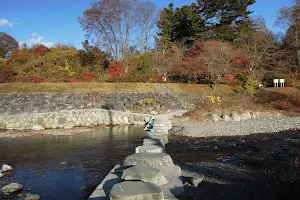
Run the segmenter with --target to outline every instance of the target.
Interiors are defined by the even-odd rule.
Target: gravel
[[[185,122],[178,128],[172,133],[175,135],[194,137],[200,137],[223,136],[232,136],[247,135],[261,133],[274,133],[289,130],[293,130],[300,129],[300,116],[293,116],[295,117],[281,115],[276,117],[261,119],[251,119],[243,121],[235,122],[237,121],[220,121],[214,122],[210,121],[198,122]]]

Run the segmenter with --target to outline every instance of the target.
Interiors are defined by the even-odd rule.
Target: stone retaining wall
[[[39,130],[47,128],[68,128],[89,126],[104,125],[118,125],[141,124],[145,124],[145,122],[149,121],[152,115],[127,112],[109,110],[99,109],[83,109],[81,110],[74,110],[54,112],[42,113],[33,113],[13,115],[0,115],[0,129],[28,129]]]
[[[164,111],[170,109],[185,109],[185,105],[174,95],[166,93],[76,93],[71,93],[69,94],[0,94],[0,114],[8,114],[13,115],[23,113],[39,113],[54,112],[64,110],[96,109],[119,110],[125,111],[149,113],[152,111]],[[147,101],[143,102],[146,99],[151,99],[151,102]]]

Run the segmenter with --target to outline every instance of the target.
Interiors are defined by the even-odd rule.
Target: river
[[[40,195],[43,200],[53,200],[68,199],[77,200],[87,199],[90,194],[113,167],[117,163],[118,163],[128,155],[134,153],[135,147],[141,144],[145,133],[142,127],[131,127],[122,129],[108,127],[98,128],[86,133],[82,133],[70,136],[57,136],[53,135],[32,137],[28,138],[12,138],[14,139],[4,138],[0,139],[0,164],[8,164],[13,166],[13,171],[0,179],[0,188],[9,183],[16,182],[24,185],[23,194],[28,192]],[[0,199],[5,197],[0,195]]]

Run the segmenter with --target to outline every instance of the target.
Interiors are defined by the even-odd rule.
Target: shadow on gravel
[[[198,200],[209,200],[214,199],[227,200],[252,200],[256,199],[267,200],[277,200],[282,199],[286,200],[293,199],[299,199],[300,189],[300,166],[299,162],[300,146],[300,131],[288,131],[288,132],[276,134],[264,134],[240,137],[199,138],[175,137],[171,138],[166,150],[172,157],[174,161],[179,162],[182,168],[182,175],[186,177],[203,178],[203,180],[196,188],[186,184],[185,191],[182,195],[178,196],[179,199]]]

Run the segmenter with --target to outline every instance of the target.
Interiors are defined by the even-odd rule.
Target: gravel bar
[[[211,121],[197,122],[184,122],[181,126],[179,131],[174,130],[172,134],[176,135],[194,137],[203,137],[226,136],[234,136],[247,135],[261,133],[273,133],[290,130],[300,130],[300,116],[285,116],[281,115],[276,117],[260,119],[251,119],[243,121],[219,121],[215,122]]]

